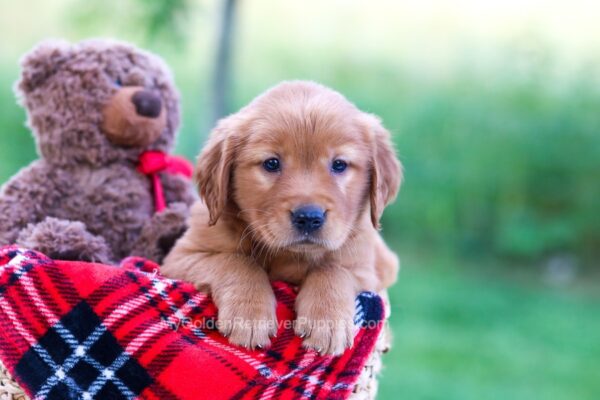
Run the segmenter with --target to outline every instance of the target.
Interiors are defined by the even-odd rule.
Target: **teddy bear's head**
[[[16,86],[17,94],[28,113],[28,124],[34,132],[40,155],[49,162],[62,165],[82,163],[97,165],[126,160],[136,161],[142,151],[147,150],[169,151],[172,147],[179,122],[179,110],[178,95],[169,69],[160,58],[128,44],[116,41],[95,39],[72,44],[62,41],[44,41],[22,58],[22,75]]]

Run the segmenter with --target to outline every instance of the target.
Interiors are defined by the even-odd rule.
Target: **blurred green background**
[[[600,5],[591,1],[359,0],[241,0],[235,10],[228,110],[233,112],[267,88],[284,79],[313,79],[339,90],[361,108],[379,115],[393,134],[407,176],[398,199],[385,213],[383,224],[385,238],[400,255],[403,264],[398,283],[391,289],[394,347],[385,357],[379,399],[597,399],[600,394],[600,171]],[[176,151],[191,158],[198,152],[212,124],[212,83],[222,1],[162,0],[32,0],[19,2],[0,0],[0,179],[1,183],[36,157],[32,139],[24,125],[25,113],[16,103],[11,87],[19,75],[18,58],[42,38],[61,37],[75,41],[95,35],[125,39],[162,55],[173,68],[182,96],[184,121]]]

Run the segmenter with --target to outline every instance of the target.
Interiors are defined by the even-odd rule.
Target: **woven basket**
[[[389,350],[391,341],[391,334],[387,322],[377,340],[374,350],[369,357],[365,365],[349,398],[351,400],[372,400],[376,398],[378,386],[378,375],[382,368],[382,355]],[[19,386],[12,378],[0,360],[0,400],[30,400]],[[385,292],[382,296],[386,305],[386,321],[389,316],[389,303]]]
[[[0,400],[27,400],[28,398],[21,389],[18,385],[12,378],[9,373],[5,368],[3,364],[0,361]]]

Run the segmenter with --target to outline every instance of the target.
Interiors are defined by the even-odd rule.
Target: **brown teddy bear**
[[[186,165],[165,154],[172,148],[179,122],[178,94],[169,70],[160,58],[124,43],[106,40],[89,40],[74,44],[58,41],[44,41],[22,59],[22,75],[16,86],[17,95],[28,113],[28,124],[34,134],[40,158],[22,170],[0,189],[0,245],[16,243],[42,252],[56,259],[72,259],[110,263],[131,255],[139,255],[160,262],[175,241],[184,232],[189,207],[195,196],[190,181],[180,172],[188,173]]]

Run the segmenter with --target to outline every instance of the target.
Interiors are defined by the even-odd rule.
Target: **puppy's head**
[[[197,180],[201,194],[209,210],[211,224],[215,224],[225,211],[248,224],[249,235],[269,247],[301,252],[319,248],[329,250],[338,249],[353,231],[358,229],[362,216],[369,212],[372,225],[378,227],[383,208],[396,196],[401,179],[401,169],[390,141],[390,136],[376,117],[362,112],[337,92],[312,82],[287,82],[276,86],[257,98],[241,111],[220,121],[198,159]]]

